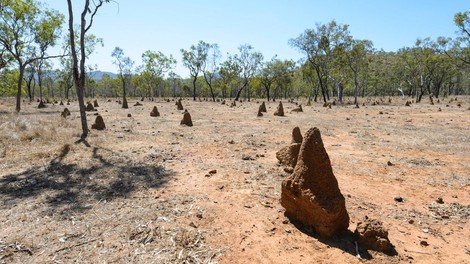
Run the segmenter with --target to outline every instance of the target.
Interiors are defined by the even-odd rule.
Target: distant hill
[[[92,79],[97,80],[101,80],[103,76],[103,75],[107,74],[108,75],[112,78],[116,78],[117,76],[116,74],[111,72],[97,71],[93,71],[89,73],[89,75]]]

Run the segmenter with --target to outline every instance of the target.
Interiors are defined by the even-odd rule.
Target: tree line
[[[331,21],[325,24],[319,23],[288,41],[291,47],[303,54],[303,59],[296,61],[276,58],[264,58],[263,54],[249,44],[240,45],[237,53],[223,56],[217,43],[207,43],[202,40],[186,49],[181,49],[181,63],[189,70],[190,76],[185,79],[173,72],[178,61],[171,55],[166,55],[159,51],[147,50],[142,55],[142,65],[138,65],[119,47],[115,47],[110,57],[118,72],[116,78],[106,75],[97,80],[92,74],[95,69],[85,64],[97,45],[103,45],[103,39],[87,33],[99,8],[110,1],[91,1],[95,9],[84,10],[81,16],[88,15],[91,20],[81,28],[76,28],[69,20],[67,34],[62,34],[65,16],[36,0],[1,0],[0,9],[0,96],[16,95],[17,101],[16,111],[20,111],[20,96],[25,96],[31,100],[47,98],[73,98],[103,96],[142,97],[178,97],[207,98],[214,101],[218,98],[242,99],[263,98],[269,100],[304,97],[314,101],[343,101],[343,96],[352,96],[356,105],[358,98],[372,96],[399,96],[413,97],[418,103],[424,95],[435,97],[453,95],[470,94],[470,17],[468,11],[455,14],[454,21],[458,35],[454,38],[418,39],[414,46],[401,48],[393,53],[375,49],[371,40],[355,39],[350,33],[348,25]],[[62,45],[63,54],[48,54],[49,47]],[[60,65],[54,69],[51,59],[59,58]],[[71,89],[80,84],[84,90]],[[83,70],[73,71],[80,66]]]

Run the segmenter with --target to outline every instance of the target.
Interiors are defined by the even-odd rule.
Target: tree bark
[[[16,112],[19,113],[21,109],[21,99],[22,87],[23,79],[25,68],[25,67],[21,62],[19,68],[19,73],[20,75],[18,81],[18,87],[16,99]]]

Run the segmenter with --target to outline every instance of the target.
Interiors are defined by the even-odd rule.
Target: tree
[[[464,64],[470,65],[470,11],[460,12],[454,15],[454,22],[458,29],[458,33],[459,35],[455,43],[454,48],[457,52],[456,53],[456,57],[461,60]]]
[[[128,108],[126,96],[126,87],[130,82],[131,77],[132,69],[134,62],[129,57],[125,56],[123,50],[116,46],[111,55],[116,60],[112,63],[116,65],[117,65],[119,69],[119,74],[118,74],[122,84],[123,95],[123,99],[122,108]]]
[[[208,49],[206,52],[207,55],[206,59],[203,64],[202,70],[204,78],[206,83],[209,87],[212,98],[215,103],[215,95],[213,86],[213,82],[215,78],[216,73],[219,71],[219,61],[221,57],[221,54],[219,48],[217,44],[212,44],[208,46],[204,46]]]
[[[268,102],[270,101],[270,92],[271,88],[274,83],[275,79],[276,76],[275,76],[273,67],[276,60],[276,56],[274,56],[271,60],[265,63],[261,70],[260,77],[260,81],[264,88],[265,88],[265,92]]]
[[[193,90],[193,100],[196,101],[196,83],[199,73],[201,72],[208,55],[208,49],[210,45],[201,40],[196,46],[192,45],[189,50],[181,49],[183,65],[189,69],[192,78]]]
[[[158,52],[148,50],[142,54],[143,68],[142,75],[147,83],[148,91],[147,96],[156,96],[157,86],[158,82],[160,82],[166,72],[172,69],[176,64],[176,60],[170,55],[169,57],[165,56],[162,52],[158,51]],[[158,89],[158,96],[162,95],[161,89]],[[154,93],[151,92],[153,88]]]
[[[0,46],[10,54],[16,62],[19,73],[19,77],[17,81],[16,110],[19,113],[21,109],[21,98],[24,72],[28,65],[38,60],[60,57],[60,55],[54,56],[48,56],[46,53],[47,48],[55,45],[55,42],[59,36],[64,17],[56,11],[42,7],[40,2],[32,0],[3,0],[0,12]]]
[[[241,71],[240,67],[236,62],[233,57],[234,56],[228,56],[226,60],[222,63],[220,67],[219,72],[221,79],[221,85],[222,97],[225,99],[227,96],[227,91],[230,87],[229,97],[231,98],[232,96],[232,92],[234,84],[232,83],[236,82]],[[238,82],[236,85],[238,86]]]
[[[64,87],[64,95],[66,99],[70,99],[69,98],[70,89],[74,86],[73,73],[73,58],[70,51],[70,37],[66,36],[62,47],[67,55],[60,58],[61,70],[59,74],[59,79],[62,87]],[[85,41],[84,46],[85,54],[85,58],[88,59],[89,57],[95,50],[96,45],[100,45],[103,46],[103,42],[102,38],[99,38],[92,34],[88,34],[84,36]],[[80,30],[75,29],[75,38],[77,41],[78,46],[76,45],[77,50],[77,54],[81,54],[80,47],[81,47],[79,39],[81,37],[76,32]]]
[[[367,56],[372,50],[373,45],[371,41],[367,40],[352,40],[346,47],[345,53],[346,63],[350,69],[352,73],[354,82],[354,104],[358,104],[357,100],[359,89],[359,77],[361,71],[367,68],[368,63]]]
[[[238,66],[240,70],[239,72],[240,86],[237,93],[235,100],[239,99],[244,88],[249,89],[249,83],[251,79],[257,72],[260,66],[263,59],[263,55],[259,52],[256,52],[252,46],[248,44],[245,44],[238,47],[239,53],[234,56],[234,61]]]
[[[88,130],[84,100],[85,73],[86,51],[86,34],[93,24],[94,18],[98,11],[104,3],[109,3],[111,0],[100,0],[92,1],[91,6],[90,5],[90,0],[85,0],[84,7],[81,13],[79,28],[79,40],[78,44],[80,47],[79,51],[81,56],[78,56],[76,46],[77,45],[75,36],[73,11],[72,0],[67,0],[68,7],[69,21],[68,25],[70,42],[70,48],[73,61],[72,68],[74,81],[79,104],[80,113],[82,129],[81,140],[85,141],[88,134]]]
[[[289,40],[289,44],[302,52],[307,56],[307,60],[312,66],[317,76],[320,85],[323,98],[325,103],[329,99],[328,82],[328,78],[330,78],[330,69],[335,59],[336,59],[335,54],[338,48],[342,48],[345,42],[346,36],[349,36],[348,25],[337,24],[334,20],[327,24],[328,25],[317,24],[315,29],[308,29],[297,38]]]

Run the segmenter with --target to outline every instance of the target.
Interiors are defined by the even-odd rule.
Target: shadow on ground
[[[83,211],[91,208],[90,203],[106,200],[106,202],[118,197],[126,197],[137,190],[154,189],[162,188],[174,174],[160,165],[148,163],[139,163],[110,150],[100,147],[87,147],[91,152],[91,157],[83,161],[83,157],[76,162],[64,162],[64,158],[71,153],[71,147],[67,144],[62,147],[61,153],[44,167],[33,167],[20,173],[3,176],[0,180],[0,199],[3,203],[0,207],[7,209],[23,200],[32,199],[38,203],[42,203],[57,211]]]

